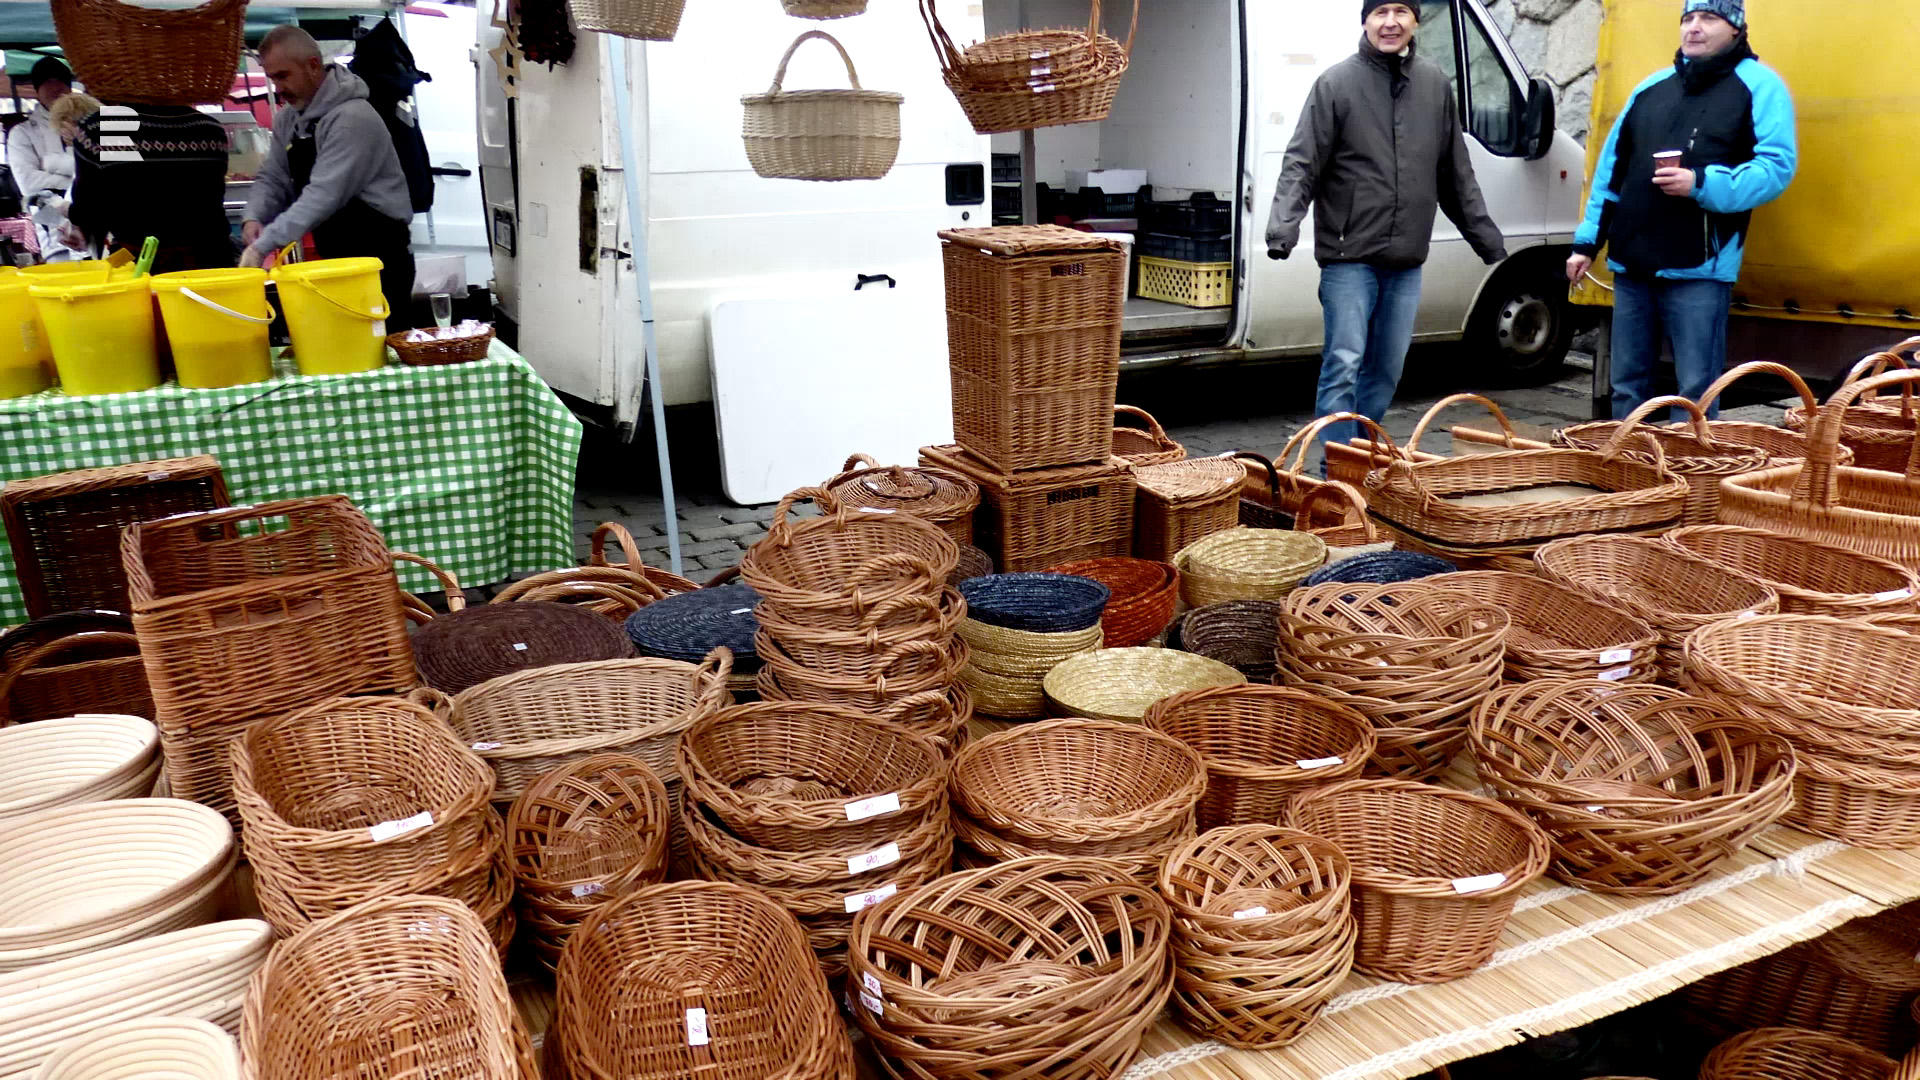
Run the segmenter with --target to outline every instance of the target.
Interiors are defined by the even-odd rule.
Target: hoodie
[[[359,77],[331,64],[314,98],[305,107],[284,109],[274,117],[272,147],[254,183],[245,215],[266,225],[253,247],[264,255],[296,241],[358,198],[380,214],[404,223],[412,219],[412,203],[408,185],[386,126],[369,101],[368,87]],[[309,184],[296,191],[288,159],[288,148],[298,138],[312,134],[317,155]]]

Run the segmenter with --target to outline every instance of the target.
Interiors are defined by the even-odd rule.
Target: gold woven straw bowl
[[[1042,681],[1051,713],[1138,723],[1153,704],[1173,694],[1215,686],[1246,684],[1246,676],[1230,666],[1193,654],[1166,649],[1143,647],[1126,649],[1103,649],[1071,657],[1051,669]]]

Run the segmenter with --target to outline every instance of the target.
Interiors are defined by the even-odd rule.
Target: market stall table
[[[235,505],[334,493],[345,494],[368,515],[393,549],[423,555],[470,585],[500,581],[513,574],[574,564],[571,499],[582,425],[520,355],[496,340],[486,360],[442,367],[389,367],[349,375],[300,377],[283,356],[271,381],[222,389],[185,389],[173,384],[134,394],[70,397],[56,390],[0,402],[0,483],[74,469],[210,453],[221,463]],[[0,627],[27,617],[9,553],[0,548]],[[402,564],[401,585],[416,592],[438,588],[426,570]]]

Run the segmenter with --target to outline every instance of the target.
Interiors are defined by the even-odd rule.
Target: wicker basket
[[[1229,601],[1192,610],[1182,616],[1179,626],[1179,648],[1228,665],[1240,671],[1252,683],[1273,683],[1276,672],[1277,623],[1282,604],[1277,601]],[[1169,647],[1174,647],[1170,631]]]
[[[1182,596],[1189,606],[1196,608],[1232,600],[1279,600],[1326,560],[1327,543],[1313,533],[1237,527],[1207,537],[1179,552],[1172,561],[1180,574]]]
[[[1664,688],[1589,680],[1541,680],[1489,695],[1476,712],[1471,740],[1481,779],[1501,801],[1529,816],[1553,841],[1552,873],[1561,880],[1598,892],[1634,895],[1665,895],[1694,885],[1790,808],[1796,759],[1785,741],[1742,719],[1726,707]]]
[[[1265,823],[1212,831],[1177,850],[1160,869],[1157,885],[1173,912],[1172,949],[1175,968],[1175,1010],[1183,1026],[1240,1049],[1272,1049],[1291,1043],[1311,1024],[1351,969],[1357,930],[1350,913],[1351,869],[1341,851],[1323,839]]]
[[[1315,511],[1315,498],[1330,482],[1308,472],[1308,460],[1317,436],[1336,423],[1353,423],[1366,432],[1383,461],[1396,453],[1391,436],[1373,420],[1358,413],[1342,412],[1316,418],[1292,436],[1272,462],[1257,453],[1239,452],[1246,475],[1242,491],[1241,524],[1262,528],[1301,528],[1327,535],[1334,527],[1371,528],[1362,497],[1353,512],[1336,502],[1329,510]],[[1356,489],[1364,480],[1366,469],[1353,473],[1330,472],[1332,480]],[[1330,466],[1337,464],[1331,443],[1327,457]],[[1332,539],[1328,542],[1352,546],[1352,541]]]
[[[1086,30],[1025,30],[993,37],[962,50],[956,46],[940,21],[935,0],[920,0],[920,10],[940,59],[943,77],[979,135],[1105,120],[1129,63],[1140,6],[1136,0],[1126,41],[1122,43],[1101,32],[1102,0],[1093,0]]]
[[[241,1042],[246,1075],[264,1080],[316,1080],[344,1074],[379,1075],[416,1068],[423,1075],[460,1076],[483,1080],[531,1080],[540,1075],[526,1031],[513,1005],[486,929],[472,912],[454,901],[427,896],[396,896],[367,901],[293,935],[277,947],[248,987]]]
[[[949,575],[948,584],[955,587],[965,581],[995,573],[996,569],[993,558],[981,548],[968,544],[961,546],[959,562],[954,572]]]
[[[1912,614],[1920,600],[1920,576],[1905,566],[1834,545],[1762,530],[1731,526],[1702,526],[1669,532],[1662,540],[1725,568],[1759,580],[1780,594],[1781,613],[1827,615],[1844,618],[1881,614]]]
[[[949,671],[945,678],[934,681],[931,688],[911,693],[870,691],[864,699],[852,704],[816,701],[817,691],[810,689],[795,690],[785,687],[771,671],[763,671],[756,679],[753,689],[758,701],[803,704],[825,704],[861,712],[873,719],[895,724],[951,745],[956,738],[964,738],[964,728],[972,713],[972,698],[959,680],[959,671]],[[850,701],[858,695],[848,695]]]
[[[166,1076],[178,1080],[242,1080],[238,1047],[230,1033],[205,1020],[181,1017],[143,1016],[110,1024],[70,1040],[48,1057],[34,1074],[34,1080],[102,1080],[109,1077]]]
[[[1351,780],[1295,793],[1282,823],[1334,842],[1353,865],[1353,909],[1360,928],[1354,967],[1369,974],[1412,984],[1442,982],[1468,975],[1491,957],[1521,889],[1542,875],[1550,858],[1548,837],[1522,815],[1491,800],[1417,783],[1388,780]]]
[[[826,984],[793,917],[755,889],[724,883],[680,882],[643,889],[603,906],[572,938],[560,964],[555,1029],[558,1063],[575,1080],[709,1076],[719,1080],[766,1077],[784,1080],[844,1080],[853,1076],[853,1051]]]
[[[578,29],[599,31],[626,37],[646,40],[669,41],[675,38],[687,0],[567,0],[574,24]]]
[[[412,334],[427,332],[411,330],[388,334],[386,344],[402,363],[413,367],[453,365],[487,359],[495,336],[494,327],[485,323],[479,330],[442,337],[429,336],[422,340],[412,340]]]
[[[1099,621],[1106,645],[1117,648],[1141,645],[1160,635],[1171,621],[1178,598],[1178,573],[1169,563],[1129,558],[1109,558],[1082,561],[1051,568],[1048,573],[1070,575],[1094,580],[1107,587],[1111,594]]]
[[[847,459],[841,472],[821,485],[843,504],[864,513],[902,512],[918,516],[938,526],[963,548],[972,543],[973,519],[981,500],[979,486],[965,477],[945,469],[878,465],[871,456],[856,453]]]
[[[150,721],[134,716],[96,714],[59,718],[0,730],[0,820],[52,807],[128,798],[144,798],[151,794],[160,766],[158,730]]]
[[[971,580],[963,588],[969,619],[980,624],[1039,634],[1065,634],[1104,624],[1104,613],[1114,597],[1110,586],[1097,578],[1057,571],[1000,574]]]
[[[1688,633],[1714,622],[1774,613],[1779,610],[1780,596],[1762,582],[1658,540],[1624,536],[1571,537],[1542,547],[1534,557],[1542,575],[1640,619],[1660,634],[1659,669],[1663,682],[1676,683],[1684,666],[1683,647]]]
[[[1134,530],[1134,552],[1139,557],[1159,561],[1169,559],[1196,541],[1237,526],[1239,494],[1244,471],[1240,463],[1227,458],[1209,457],[1134,468],[1138,486]]]
[[[950,469],[978,483],[984,500],[975,522],[976,539],[1002,572],[1036,571],[1062,563],[1131,553],[1136,484],[1130,469],[1120,462],[1034,470],[1008,477],[956,446],[921,448],[920,463]]]
[[[523,923],[531,933],[534,947],[548,967],[556,967],[567,938],[595,910],[620,896],[661,881],[666,876],[673,809],[661,779],[640,758],[602,753],[564,765],[541,777],[515,800],[507,819],[509,851]]]
[[[879,628],[862,631],[820,630],[805,624],[789,622],[767,613],[759,616],[760,632],[756,635],[755,650],[773,660],[828,676],[868,678],[891,667],[897,674],[909,676],[947,663],[951,635],[970,610],[960,591],[950,586],[942,590],[937,599],[924,596],[905,596],[881,602],[867,615]],[[939,652],[902,665],[903,650],[932,644]],[[896,617],[907,609],[918,612],[917,621],[907,622]]]
[[[864,13],[867,9],[867,0],[782,0],[785,13],[794,17],[825,20],[846,17]]]
[[[4,519],[19,588],[30,618],[91,609],[130,611],[126,573],[121,560],[120,536],[126,525],[178,514],[226,507],[229,502],[222,471],[212,456],[197,456],[59,473],[9,482],[0,493],[0,519]],[[115,71],[127,68],[123,59],[115,60]]]
[[[849,986],[861,989],[853,1015],[892,1075],[938,1080],[974,1080],[989,1076],[1045,1076],[1059,1080],[1097,1080],[1124,1074],[1172,989],[1168,954],[1171,916],[1160,898],[1102,861],[1037,858],[957,873],[899,895],[856,916],[850,943]]]
[[[1569,427],[1555,434],[1554,445],[1601,452],[1607,455],[1624,452],[1648,465],[1656,464],[1654,455],[1643,450],[1626,451],[1627,440],[1640,433],[1659,441],[1666,470],[1685,480],[1689,489],[1681,519],[1683,525],[1707,525],[1717,520],[1721,479],[1767,468],[1773,459],[1765,450],[1736,443],[1722,444],[1714,438],[1702,407],[1683,397],[1665,396],[1648,400],[1622,421],[1602,421]],[[1646,425],[1647,418],[1668,407],[1685,410],[1692,419],[1691,431]]]
[[[1140,421],[1145,427],[1136,427],[1116,425],[1114,429],[1113,456],[1137,467],[1162,464],[1185,459],[1188,452],[1180,443],[1170,437],[1158,421],[1144,409],[1126,405],[1115,405],[1115,414]]]
[[[1908,364],[1896,351],[1865,358],[1855,366],[1829,401],[1829,406],[1845,397],[1847,402],[1833,415],[1839,426],[1839,442],[1853,451],[1857,468],[1898,473],[1907,472],[1917,431],[1912,382],[1902,383],[1897,378],[1885,387],[1901,386],[1899,405],[1890,407],[1878,399],[1879,386],[1864,387],[1853,393],[1852,388],[1884,374],[1889,367],[1900,368],[1896,375],[1909,375]],[[1813,421],[1821,413],[1804,406],[1787,409],[1782,421],[1788,429],[1806,432],[1810,442],[1814,440]]]
[[[1702,1065],[1699,1080],[1892,1080],[1897,1062],[1838,1037],[1804,1029],[1776,1027],[1748,1031],[1717,1046]]]
[[[1756,447],[1768,453],[1770,466],[1801,464],[1808,456],[1809,444],[1806,433],[1770,423],[1717,419],[1708,421],[1708,429],[1718,443]],[[1710,411],[1727,389],[1737,382],[1758,375],[1769,375],[1781,378],[1798,394],[1808,415],[1818,411],[1818,403],[1802,376],[1787,366],[1769,362],[1748,362],[1728,371],[1702,395],[1698,404],[1703,411]],[[1839,465],[1853,464],[1853,451],[1841,446],[1836,459]]]
[[[1603,603],[1582,592],[1531,574],[1502,571],[1469,571],[1433,579],[1430,584],[1455,591],[1474,602],[1505,609],[1510,619],[1505,658],[1505,678],[1515,683],[1545,678],[1602,678],[1612,682],[1652,682],[1658,673],[1660,636],[1649,625],[1609,603]]]
[[[1043,683],[1045,675],[1056,665],[1072,656],[1101,648],[1104,630],[1097,623],[1083,630],[1060,633],[1038,633],[991,626],[969,618],[961,623],[957,635],[969,645],[969,664],[960,670],[958,680],[981,713],[1011,719],[1028,719],[1044,715],[1046,706]]]
[[[863,89],[850,56],[838,41],[825,31],[811,30],[798,36],[783,56],[768,92],[742,96],[744,111],[743,138],[749,162],[760,177],[823,181],[878,179],[889,173],[899,153],[902,94]],[[789,62],[800,45],[815,38],[832,44],[844,60],[851,88],[788,91],[783,88]]]
[[[968,661],[968,647],[961,639],[910,641],[876,657],[869,671],[863,674],[831,674],[813,670],[785,656],[763,634],[760,644],[764,665],[757,676],[756,687],[764,699],[812,702],[840,705],[863,711],[884,710],[902,698],[945,690]]]
[[[616,522],[605,522],[592,533],[590,561],[584,566],[532,575],[510,585],[494,597],[495,604],[527,599],[577,603],[622,622],[636,611],[663,597],[694,591],[700,587],[686,578],[644,565],[636,543],[626,528]],[[623,552],[625,563],[613,564],[605,554],[605,541],[612,536]]]
[[[53,0],[54,32],[77,79],[98,99],[121,104],[184,105],[222,102],[230,95],[241,57],[247,0],[211,0],[187,10],[161,10],[125,4],[117,0]]]
[[[1153,704],[1176,693],[1210,687],[1244,685],[1247,678],[1232,667],[1189,652],[1139,646],[1135,648],[1105,648],[1072,657],[1055,666],[1042,680],[1050,715],[1139,723]]]
[[[413,634],[413,650],[423,683],[446,694],[457,694],[496,678],[553,665],[628,658],[636,652],[623,628],[593,612],[577,606],[545,601],[521,601],[459,610],[429,622]]]
[[[1199,812],[1199,827],[1204,830],[1276,821],[1288,798],[1297,790],[1357,776],[1375,750],[1375,736],[1369,719],[1354,710],[1299,689],[1248,684],[1183,692],[1155,703],[1144,717],[1145,726],[1183,741],[1201,755],[1207,767],[1208,787]]]
[[[624,625],[627,636],[641,655],[694,663],[700,662],[718,648],[726,648],[733,655],[736,669],[749,675],[759,665],[754,643],[759,623],[755,612],[761,598],[750,586],[737,583],[713,586],[665,598],[630,616]]]
[[[759,594],[770,613],[790,622],[810,623],[826,630],[866,630],[874,626],[865,616],[879,602],[905,595],[935,596],[957,564],[959,550],[953,540],[936,527],[912,515],[875,515],[856,512],[822,488],[803,488],[784,496],[776,507],[766,537],[750,547],[740,565],[740,577]],[[811,500],[819,506],[822,517],[793,521],[788,517],[795,504]]]
[[[156,712],[135,636],[125,631],[89,630],[57,635],[30,647],[8,649],[0,658],[0,726],[86,713],[126,714],[154,719]],[[65,621],[64,616],[49,616],[14,629],[23,642],[35,634],[35,623],[44,625]],[[125,616],[113,616],[121,626],[129,623]]]

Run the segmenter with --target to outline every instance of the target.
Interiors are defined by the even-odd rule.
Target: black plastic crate
[[[1010,154],[994,153],[991,157],[991,179],[993,183],[1019,183],[1022,179],[1021,160],[1019,154]]]
[[[1022,195],[1020,187],[1003,187],[997,186],[992,189],[993,211],[996,218],[1008,214],[1018,216],[1022,210]]]
[[[1139,215],[1145,232],[1178,236],[1213,238],[1232,231],[1232,205],[1206,192],[1193,194],[1188,200],[1142,203]]]
[[[1149,257],[1196,263],[1210,263],[1231,262],[1233,254],[1232,235],[1212,237],[1197,237],[1158,233],[1146,233],[1140,237],[1137,246],[1140,254]]]
[[[1109,193],[1097,188],[1081,188],[1078,197],[1083,217],[1104,218],[1125,217],[1136,217],[1139,204],[1138,193]]]

